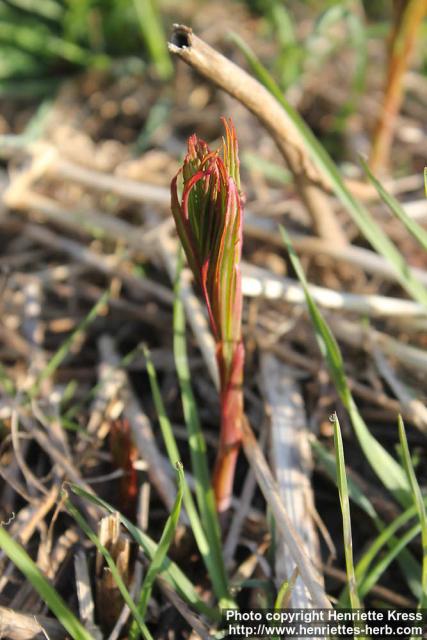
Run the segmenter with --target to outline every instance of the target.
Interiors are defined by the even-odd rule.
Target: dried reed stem
[[[256,476],[260,488],[270,508],[275,520],[276,525],[282,535],[288,550],[298,568],[301,577],[311,597],[312,605],[318,608],[329,608],[331,605],[325,593],[323,585],[319,581],[319,577],[313,566],[312,562],[306,553],[304,545],[291,520],[285,508],[275,481],[247,419],[243,418],[243,446],[248,461]]]

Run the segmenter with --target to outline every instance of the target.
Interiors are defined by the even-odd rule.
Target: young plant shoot
[[[221,417],[220,444],[214,472],[213,481],[218,511],[224,513],[230,506],[236,464],[242,436],[244,351],[241,327],[242,305],[240,259],[241,261],[243,200],[240,188],[238,145],[236,134],[232,121],[223,119],[225,133],[220,150],[211,151],[206,143],[195,135],[190,136],[188,143],[188,152],[180,169],[171,184],[171,205],[176,227],[190,267],[204,297],[216,346],[216,357],[219,369]]]

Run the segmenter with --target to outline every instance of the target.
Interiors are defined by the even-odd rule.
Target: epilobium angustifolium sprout
[[[243,408],[243,397],[242,393],[244,354],[241,329],[242,303],[240,261],[241,257],[243,204],[240,189],[238,146],[235,130],[231,120],[223,120],[225,133],[220,150],[211,151],[206,143],[195,135],[189,136],[188,151],[182,167],[171,182],[172,211],[178,233],[190,267],[204,297],[216,346],[216,355],[220,377],[221,422],[220,442],[213,483],[219,512],[227,509],[231,498],[235,467],[241,440]]]

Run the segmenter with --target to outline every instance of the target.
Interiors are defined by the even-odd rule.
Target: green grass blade
[[[136,12],[140,25],[141,31],[145,44],[153,62],[161,79],[166,80],[170,78],[173,72],[173,66],[166,45],[166,39],[161,22],[160,15],[156,6],[155,0],[134,0],[134,4]]]
[[[411,458],[402,417],[400,415],[398,419],[399,436],[402,453],[402,458],[405,469],[410,485],[414,503],[416,507],[421,529],[422,555],[422,567],[421,582],[422,594],[418,607],[423,608],[427,607],[427,519],[426,510],[421,490],[416,477]]]
[[[182,464],[177,461],[176,465],[178,477],[178,492],[170,515],[168,518],[162,534],[141,588],[140,598],[138,604],[138,608],[141,618],[145,618],[147,608],[151,595],[154,582],[157,576],[161,571],[170,546],[173,540],[180,514],[184,488],[184,476]],[[131,627],[130,634],[130,640],[136,640],[139,636],[138,627],[135,620]]]
[[[292,592],[299,574],[298,569],[296,568],[289,579],[284,580],[279,589],[275,600],[274,607],[276,609],[286,608],[288,606]]]
[[[360,582],[367,577],[369,568],[375,560],[382,552],[385,545],[389,546],[390,550],[394,549],[399,540],[395,535],[400,528],[407,525],[408,521],[416,516],[416,508],[413,506],[403,512],[391,523],[386,527],[384,527],[380,533],[367,550],[363,554],[356,566],[356,579]]]
[[[183,409],[189,440],[189,444],[192,467],[196,483],[196,496],[198,507],[213,559],[217,581],[221,584],[222,598],[228,600],[228,607],[230,603],[225,566],[222,551],[221,536],[215,503],[215,499],[208,468],[206,444],[199,420],[196,403],[191,386],[191,374],[188,362],[186,343],[185,320],[184,308],[179,295],[182,260],[178,266],[174,289],[175,296],[173,314],[174,344],[174,355],[176,368],[180,386]]]
[[[36,2],[33,0],[8,0],[11,5],[31,14],[37,15],[48,20],[59,21],[63,15],[63,8],[59,3],[54,0],[37,0]]]
[[[342,514],[344,547],[347,577],[350,601],[352,608],[360,608],[361,604],[359,598],[353,560],[353,551],[350,508],[343,445],[339,421],[335,413],[333,420],[334,434],[334,440],[336,455],[337,483]]]
[[[85,534],[96,547],[98,551],[104,558],[111,572],[113,578],[125,602],[131,611],[140,630],[146,640],[154,640],[145,624],[144,620],[135,604],[111,555],[104,545],[100,541],[97,535],[93,532],[91,528],[84,518],[68,498],[66,498],[65,503],[66,509],[75,520]]]
[[[386,570],[391,563],[408,545],[416,536],[420,530],[420,525],[417,523],[401,537],[396,539],[394,543],[389,550],[373,568],[369,572],[361,582],[360,581],[359,591],[361,598],[365,597],[372,588],[377,583],[381,576]]]
[[[101,68],[106,68],[110,62],[110,58],[102,54],[95,54],[81,47],[77,44],[59,37],[44,29],[38,29],[25,25],[0,21],[0,43],[11,44],[17,48],[31,53],[37,56],[49,59],[57,57],[74,64],[86,67],[92,65]]]
[[[283,608],[288,608],[290,599],[297,579],[299,574],[298,568],[296,567],[289,579],[284,580],[281,585],[277,593],[276,598],[274,602],[274,610],[280,610]],[[280,640],[280,636],[272,636],[273,640]]]
[[[284,228],[280,227],[281,232],[284,242],[287,247],[292,264],[304,290],[308,308],[314,327],[320,350],[328,366],[330,374],[343,403],[349,414],[360,445],[369,463],[384,485],[396,498],[404,506],[408,506],[410,498],[409,493],[409,486],[403,469],[397,462],[375,438],[370,432],[359,412],[347,383],[344,368],[344,364],[340,350],[330,329],[317,307],[309,291],[306,278],[299,260],[292,246],[288,235]]]
[[[384,545],[391,547],[397,542],[394,536],[398,528],[416,515],[415,507],[413,506],[404,511],[392,524],[386,527],[384,523],[378,515],[372,504],[352,477],[347,477],[348,491],[350,499],[370,517],[379,532],[378,536],[356,565],[355,572],[358,584],[364,578],[369,567],[378,555]],[[419,582],[420,566],[408,549],[404,547],[397,558],[400,569],[408,585],[415,597],[419,597],[421,591]],[[316,457],[332,481],[336,482],[337,473],[336,468],[336,460],[328,450],[319,442],[313,439],[311,443]],[[344,607],[349,606],[347,590],[343,591],[337,606]]]
[[[207,616],[212,621],[217,622],[220,618],[219,612],[205,604],[199,597],[192,583],[179,568],[179,567],[166,556],[162,566],[162,575],[184,600],[200,613]],[[152,560],[157,549],[157,545],[153,540],[137,527],[130,522],[126,517],[119,513],[119,519],[122,524],[129,532],[137,543],[143,550],[146,555]],[[70,484],[70,487],[74,494],[87,500],[111,513],[116,513],[117,510],[108,503],[97,496],[90,494],[76,484]]]
[[[288,170],[276,163],[265,160],[255,153],[247,152],[241,153],[241,162],[242,166],[249,170],[252,170],[260,174],[268,180],[282,184],[290,184],[292,180],[291,174]]]
[[[383,201],[391,211],[404,225],[407,230],[419,243],[426,252],[427,250],[427,231],[408,215],[395,197],[386,191],[378,179],[373,175],[365,161],[361,158],[360,162],[365,173]]]
[[[299,132],[305,145],[307,151],[322,174],[327,177],[332,189],[349,213],[361,232],[376,250],[387,259],[394,269],[401,284],[414,299],[427,306],[427,290],[417,279],[409,268],[405,259],[393,243],[374,220],[368,210],[359,202],[355,199],[346,186],[335,164],[327,152],[310,129],[296,111],[287,101],[274,80],[245,42],[235,34],[231,34],[232,39],[244,54],[253,73],[257,78],[279,102]]]
[[[85,629],[65,603],[62,598],[46,579],[33,561],[21,545],[14,540],[6,531],[4,527],[0,526],[0,547],[17,568],[19,569],[66,630],[74,640],[94,640],[92,635]]]
[[[191,493],[185,480],[183,501],[197,545],[202,557],[212,582],[213,588],[217,597],[220,601],[229,599],[227,583],[223,573],[219,570],[216,562],[216,558],[212,552],[212,547],[208,536],[208,532],[204,530]],[[145,349],[144,353],[146,360],[146,365],[153,398],[168,456],[172,464],[180,458],[179,452],[170,422],[165,409],[157,379],[156,372],[147,349]]]
[[[80,337],[96,318],[102,308],[107,302],[110,296],[109,291],[106,291],[83,320],[67,339],[63,341],[60,347],[40,373],[37,379],[28,392],[30,397],[34,398],[38,393],[42,384],[46,379],[50,378],[68,354],[75,340]]]

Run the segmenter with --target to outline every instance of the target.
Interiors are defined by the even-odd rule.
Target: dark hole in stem
[[[186,48],[191,46],[190,37],[190,33],[184,29],[177,28],[172,32],[171,43],[180,48]]]

